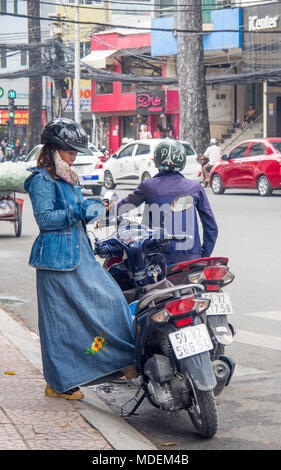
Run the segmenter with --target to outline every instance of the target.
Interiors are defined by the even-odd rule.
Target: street
[[[230,294],[234,312],[232,322],[238,331],[234,342],[226,351],[237,363],[233,380],[224,393],[218,409],[219,419],[219,429],[215,437],[209,441],[202,440],[196,434],[187,413],[169,414],[161,412],[145,401],[138,410],[139,414],[128,419],[129,423],[141,432],[161,449],[239,449],[250,450],[254,449],[269,450],[280,448],[280,428],[281,410],[280,389],[281,381],[280,360],[281,342],[280,255],[281,215],[280,211],[281,193],[274,193],[272,197],[260,198],[255,191],[232,190],[216,197],[208,187],[206,191],[217,220],[219,228],[219,235],[213,255],[228,256],[230,269],[235,275],[235,280],[224,290]],[[22,236],[18,239],[14,235],[13,226],[9,223],[0,223],[0,285],[0,307],[11,313],[14,318],[29,328],[31,332],[38,334],[35,283],[35,270],[27,265],[31,247],[38,231],[32,213],[31,205],[27,195],[24,195]],[[129,386],[115,385],[103,386],[95,386],[95,391],[119,414],[120,407],[134,395],[134,390]],[[133,188],[127,187],[117,189],[120,199]],[[84,191],[84,197],[91,197],[90,191]]]

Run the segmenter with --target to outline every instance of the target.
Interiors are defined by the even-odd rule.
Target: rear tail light
[[[188,277],[189,281],[193,283],[201,283],[208,286],[208,289],[206,286],[206,290],[214,290],[218,290],[218,286],[223,286],[228,284],[232,282],[235,276],[229,271],[228,267],[224,266],[207,266],[203,271],[199,271],[195,273],[190,274]],[[212,289],[211,286],[215,287]]]
[[[107,158],[106,160],[106,156],[99,156],[100,161],[102,162],[106,162]]]
[[[215,266],[213,267],[209,267],[205,268],[203,272],[206,279],[209,280],[219,280],[223,279],[227,271],[227,267],[225,266]]]
[[[103,167],[103,166],[102,162],[97,162],[95,166],[95,169],[102,169]]]
[[[195,311],[199,314],[205,311],[209,307],[210,301],[207,299],[198,299],[191,296],[173,301],[167,303],[162,311],[158,312],[152,316],[153,320],[158,323],[164,323],[168,322],[170,318],[174,316],[181,315],[181,318],[176,321],[177,326],[181,326],[193,323],[193,318],[190,316],[183,318],[187,314],[191,314],[192,311]]]

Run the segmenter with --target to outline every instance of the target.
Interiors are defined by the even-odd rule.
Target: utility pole
[[[52,34],[55,40],[54,49],[55,47],[55,61],[57,65],[63,66],[64,62],[63,41],[62,37],[63,35],[63,23],[60,21],[56,21],[52,24],[55,26],[54,30]],[[64,80],[60,78],[54,78],[54,117],[56,118],[62,116],[62,88]],[[58,20],[62,20],[63,16],[59,14],[53,19]]]
[[[75,3],[76,8],[75,9],[75,22],[76,20],[75,27],[75,88],[74,92],[75,108],[75,121],[80,124],[81,123],[80,102],[80,27],[79,23],[80,19],[79,4],[79,0],[76,0]]]
[[[42,126],[42,77],[29,77],[29,117],[27,129],[27,142],[26,149],[27,153],[35,146],[39,143]],[[35,19],[40,17],[40,0],[27,0],[28,28],[28,40],[29,44],[35,43],[39,44],[41,41],[41,36],[40,19]],[[29,67],[39,71],[41,67],[41,50],[40,47],[29,50]]]
[[[205,77],[204,58],[202,28],[202,15],[201,0],[178,0],[178,19],[177,26],[179,30],[191,30],[198,31],[198,34],[192,33],[177,33],[178,42],[177,63],[179,90],[180,116],[180,139],[189,141],[194,147],[199,155],[203,154],[209,144],[210,138],[210,133],[207,100],[207,95]]]

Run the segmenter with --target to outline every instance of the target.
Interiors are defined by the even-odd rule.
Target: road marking
[[[243,314],[243,315],[256,317],[268,319],[270,320],[281,321],[281,311],[271,311],[267,312],[263,312],[249,313]]]
[[[279,337],[268,335],[260,334],[248,331],[241,330],[237,330],[235,337],[235,342],[266,348],[281,351],[281,337]]]

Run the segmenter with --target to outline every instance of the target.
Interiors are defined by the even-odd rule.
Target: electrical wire
[[[238,33],[245,34],[243,33],[258,34],[280,34],[281,30],[267,31],[269,30],[251,30],[231,29],[207,30],[184,29],[172,28],[168,28],[142,27],[127,25],[116,25],[105,23],[96,22],[90,21],[80,21],[65,19],[56,18],[56,22],[67,23],[85,25],[93,25],[104,26],[112,28],[114,27],[118,28],[122,28],[134,30],[151,31],[158,31],[176,33],[180,33],[195,34],[204,35],[208,34],[212,32],[220,33],[225,32]],[[50,18],[39,16],[35,16],[20,14],[18,14],[7,12],[0,13],[4,16],[18,17],[21,18],[38,20],[45,21],[50,21]]]

